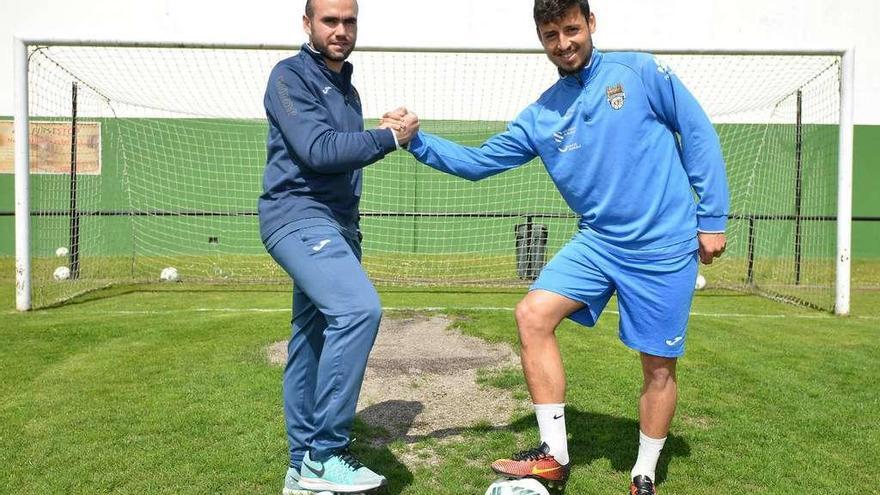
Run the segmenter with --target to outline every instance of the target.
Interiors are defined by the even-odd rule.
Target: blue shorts
[[[652,355],[672,358],[681,356],[684,352],[688,319],[698,270],[696,245],[694,240],[681,244],[678,249],[654,252],[623,251],[597,239],[588,232],[580,231],[553,258],[544,268],[530,290],[546,290],[587,305],[567,317],[585,326],[594,326],[611,296],[617,291],[620,316],[619,337],[625,345],[637,351]]]

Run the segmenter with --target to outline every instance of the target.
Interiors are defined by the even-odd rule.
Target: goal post
[[[839,315],[848,315],[850,311],[852,239],[852,189],[854,142],[854,63],[855,51],[853,47],[838,53],[841,57],[839,138],[837,216],[837,235],[834,312]]]
[[[174,265],[184,283],[286,283],[287,277],[266,254],[259,240],[256,211],[265,157],[266,120],[262,104],[268,74],[275,63],[299,51],[293,46],[28,39],[16,39],[14,135],[31,139],[15,139],[15,225],[16,307],[22,310],[54,304],[84,292],[119,283],[157,282],[162,268]],[[653,53],[669,64],[704,106],[721,138],[732,189],[728,253],[709,267],[700,267],[711,287],[749,291],[846,315],[849,309],[852,164],[853,50],[637,50]],[[474,184],[417,164],[406,152],[396,152],[365,169],[361,205],[365,268],[378,283],[405,286],[525,287],[576,230],[576,216],[566,207],[538,161]],[[419,114],[423,130],[475,147],[500,130],[559,77],[541,50],[359,47],[351,56],[367,129],[386,111],[404,104]]]
[[[15,206],[15,266],[16,288],[16,308],[20,311],[31,310],[30,224],[29,139],[16,139],[14,143],[14,184]],[[14,133],[19,136],[28,135],[29,124],[28,95],[28,42],[16,37],[13,42],[14,62]]]

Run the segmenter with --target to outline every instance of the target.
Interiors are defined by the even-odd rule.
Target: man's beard
[[[335,53],[330,51],[327,45],[324,44],[315,39],[310,39],[310,43],[313,49],[314,49],[327,59],[340,62],[346,60],[354,49],[354,44],[351,45],[348,50],[340,54]]]
[[[557,65],[558,70],[561,75],[566,76],[579,74],[585,67],[589,65],[592,57],[592,51],[589,51],[583,62],[576,67],[572,69],[565,68],[559,65],[554,63],[554,65]]]
[[[582,69],[586,66],[586,62],[584,64],[577,68],[569,70],[570,69],[565,69],[557,65],[558,71],[561,75],[566,76],[575,75],[580,73]]]

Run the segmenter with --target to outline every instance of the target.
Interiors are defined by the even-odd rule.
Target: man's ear
[[[311,21],[307,15],[303,15],[303,30],[308,37],[311,38]]]

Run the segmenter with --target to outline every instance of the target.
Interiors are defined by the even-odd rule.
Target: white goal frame
[[[838,315],[847,315],[850,310],[853,143],[854,79],[854,48],[813,50],[788,49],[770,50],[728,49],[638,50],[660,55],[668,54],[685,55],[817,55],[836,56],[841,58],[838,152],[837,228],[834,313]],[[167,48],[236,49],[268,49],[297,50],[299,46],[283,45],[162,42],[111,40],[64,39],[16,37],[14,41],[14,132],[16,136],[27,136],[29,128],[28,72],[29,66],[29,47],[37,45]],[[16,138],[15,143],[14,170],[15,198],[15,232],[16,308],[21,312],[32,308],[31,288],[29,159],[30,151],[28,139]],[[358,51],[418,51],[444,53],[543,53],[539,50],[513,49],[416,48],[393,47],[359,47]],[[620,51],[624,48],[612,48],[607,51]]]

